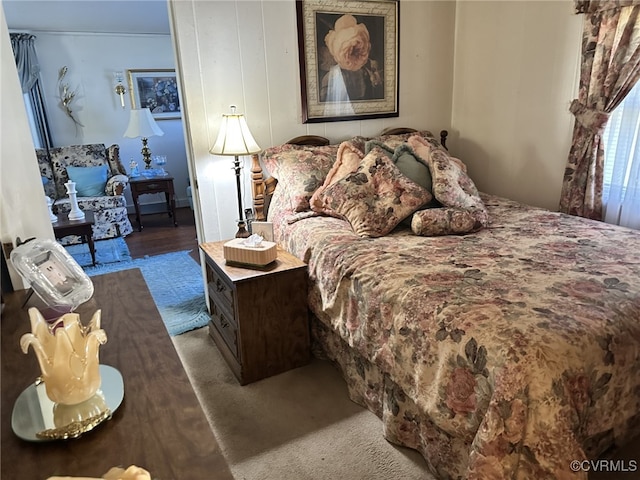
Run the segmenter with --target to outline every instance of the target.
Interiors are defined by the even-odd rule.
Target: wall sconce
[[[117,71],[113,73],[116,84],[115,89],[116,94],[120,95],[120,102],[123,109],[125,108],[124,94],[126,90],[123,84],[123,72]]]

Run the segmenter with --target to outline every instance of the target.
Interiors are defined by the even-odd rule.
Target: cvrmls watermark
[[[598,460],[582,460],[584,461],[574,460],[569,464],[572,471],[577,472],[582,471],[587,472],[591,471],[596,472],[618,472],[622,473],[627,472],[637,472],[637,460],[610,460],[600,459]]]

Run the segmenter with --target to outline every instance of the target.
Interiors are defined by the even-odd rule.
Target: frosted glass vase
[[[88,326],[82,325],[78,314],[70,313],[64,315],[52,325],[48,324],[38,309],[33,307],[28,310],[32,331],[23,335],[20,340],[20,345],[24,353],[28,352],[29,347],[33,348],[38,360],[47,395],[52,402],[67,405],[75,405],[86,401],[95,395],[101,383],[99,367],[99,346],[107,342],[106,333],[100,328],[101,318],[101,310],[96,311]]]

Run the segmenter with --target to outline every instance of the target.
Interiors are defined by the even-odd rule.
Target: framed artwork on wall
[[[176,73],[174,69],[162,69],[154,70],[144,69],[142,70],[128,70],[129,92],[130,90],[132,108],[138,109],[143,108],[149,108],[153,116],[157,120],[181,118],[181,110],[176,77]]]
[[[296,0],[303,123],[327,122],[368,119],[398,116],[399,78],[399,0]]]

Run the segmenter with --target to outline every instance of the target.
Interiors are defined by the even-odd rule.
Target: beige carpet
[[[382,436],[382,424],[376,416],[349,400],[345,383],[336,369],[327,362],[314,359],[310,365],[241,387],[224,361],[205,328],[171,337],[236,480],[418,480],[434,480],[427,470],[425,462],[417,452],[388,443]],[[631,471],[611,473],[590,473],[589,480],[640,480],[640,437],[615,454],[614,459],[623,459],[625,463],[617,466],[635,467]]]
[[[415,451],[393,445],[382,437],[382,422],[373,414],[349,400],[345,383],[336,369],[330,363],[315,359],[307,366],[244,386],[240,386],[209,336],[207,327],[178,335],[172,339],[235,478],[239,480],[376,480],[402,479],[433,480],[422,457]]]

